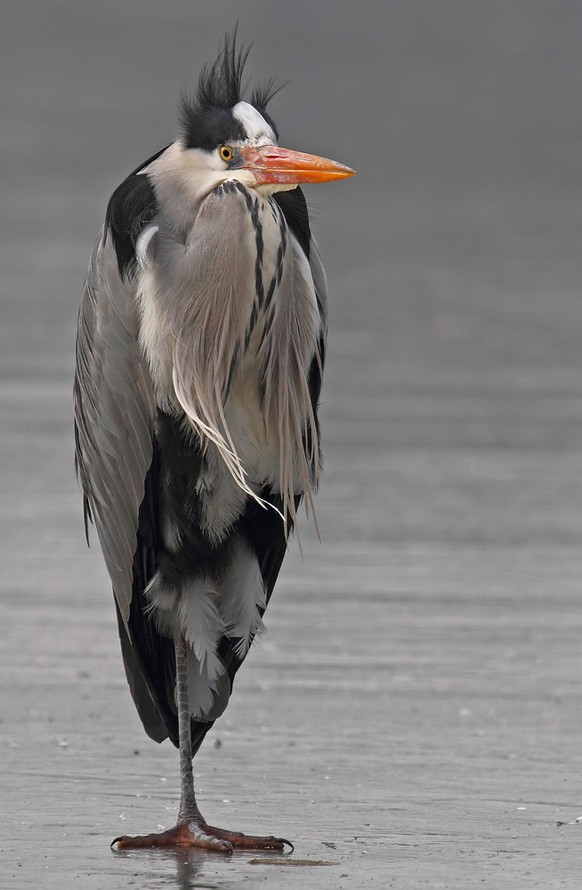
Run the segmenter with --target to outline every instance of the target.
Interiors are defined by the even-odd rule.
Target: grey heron
[[[131,694],[147,734],[158,743],[168,737],[180,752],[181,796],[177,826],[162,833],[115,839],[116,849],[187,845],[228,852],[238,848],[282,850],[287,841],[276,837],[254,837],[209,826],[199,811],[194,789],[192,761],[210,727],[226,708],[235,676],[262,624],[302,499],[309,509],[319,480],[321,455],[318,410],[326,336],[326,278],[299,183],[343,179],[355,171],[333,161],[279,147],[277,129],[266,108],[276,90],[272,82],[243,99],[242,77],[249,50],[236,48],[236,32],[225,39],[216,61],[202,70],[195,96],[182,98],[180,133],[176,140],[135,169],[113,193],[88,270],[78,322],[75,388],[76,465],[84,496],[85,527],[94,522],[113,588],[123,660]]]

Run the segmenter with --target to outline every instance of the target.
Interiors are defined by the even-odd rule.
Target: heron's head
[[[353,175],[353,170],[329,159],[281,148],[278,144],[278,131],[265,107],[277,91],[272,80],[262,88],[253,91],[248,101],[242,98],[242,77],[249,50],[236,50],[236,33],[231,37],[226,36],[223,48],[216,61],[204,69],[200,77],[197,94],[193,97],[183,97],[179,145],[182,170],[189,177],[191,186],[201,198],[227,180],[237,180],[249,188],[264,193],[293,189],[299,184],[341,179]]]

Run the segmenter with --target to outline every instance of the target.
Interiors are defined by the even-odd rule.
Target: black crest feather
[[[217,58],[213,63],[205,65],[201,72],[195,97],[183,94],[181,98],[181,135],[187,147],[197,147],[211,150],[218,145],[231,139],[241,139],[244,135],[240,125],[231,113],[231,109],[244,98],[245,87],[243,77],[251,46],[237,46],[237,27],[225,36]],[[277,129],[265,110],[268,103],[282,87],[272,78],[252,90],[250,103],[259,110],[277,134]]]

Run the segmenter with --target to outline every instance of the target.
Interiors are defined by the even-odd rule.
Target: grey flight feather
[[[139,508],[144,496],[144,481],[152,460],[154,396],[149,374],[141,356],[138,339],[139,323],[134,284],[121,278],[114,248],[109,235],[104,242],[100,239],[94,250],[89,267],[79,315],[75,388],[76,463],[85,498],[86,517],[94,521],[123,622],[128,622],[132,592],[132,563],[136,548]]]
[[[320,316],[322,336],[325,342],[327,335],[328,307],[328,288],[326,274],[323,265],[319,249],[315,239],[311,236],[310,243],[309,264],[314,283]]]

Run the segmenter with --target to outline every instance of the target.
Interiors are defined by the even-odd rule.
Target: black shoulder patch
[[[290,229],[296,237],[300,245],[309,260],[310,253],[310,242],[311,236],[308,209],[302,190],[298,187],[290,191],[282,191],[274,194],[273,198],[280,208]]]
[[[110,230],[117,257],[119,272],[123,279],[129,277],[135,271],[135,245],[140,233],[159,211],[154,189],[147,175],[139,172],[163,152],[159,152],[131,173],[115,190],[108,203],[105,222],[106,232]]]

